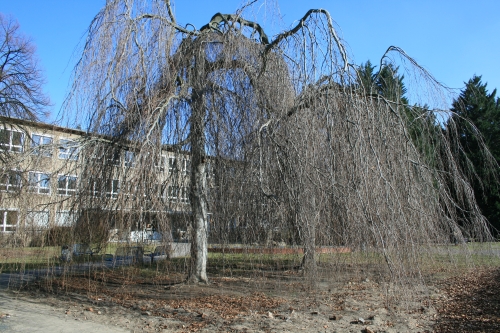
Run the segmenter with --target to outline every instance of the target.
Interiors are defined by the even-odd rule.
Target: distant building
[[[158,239],[159,223],[157,217],[161,215],[164,230],[175,237],[176,229],[186,230],[185,223],[176,222],[177,217],[189,215],[189,194],[190,162],[189,155],[184,152],[175,152],[167,146],[161,147],[148,169],[143,171],[147,180],[143,184],[137,175],[141,167],[133,147],[116,146],[104,137],[93,137],[84,131],[31,121],[0,117],[0,194],[0,235],[11,236],[26,246],[38,234],[57,227],[73,227],[84,217],[97,225],[100,219],[106,219],[114,233],[108,236],[113,239],[148,237],[148,232]],[[109,165],[109,175],[92,174],[92,167],[99,163]],[[116,214],[127,217],[131,223],[118,223]]]

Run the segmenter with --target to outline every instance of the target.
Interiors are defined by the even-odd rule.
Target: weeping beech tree
[[[170,1],[109,0],[91,23],[81,59],[75,69],[75,79],[68,106],[77,107],[80,122],[87,124],[89,136],[81,142],[81,179],[86,179],[73,203],[73,211],[79,213],[77,227],[83,228],[89,240],[112,229],[129,231],[141,229],[139,223],[152,223],[164,236],[177,228],[175,216],[181,216],[191,231],[191,255],[188,281],[206,282],[208,239],[217,244],[237,243],[297,246],[305,249],[301,268],[313,278],[317,270],[316,247],[337,246],[380,252],[395,279],[405,279],[417,272],[421,249],[434,244],[451,242],[452,237],[473,237],[479,240],[489,240],[488,226],[478,209],[464,169],[455,160],[455,151],[461,149],[450,133],[441,131],[433,110],[409,105],[395,93],[393,98],[374,93],[358,77],[358,71],[351,62],[328,12],[324,10],[310,10],[293,27],[270,39],[259,24],[243,19],[243,9],[233,15],[216,14],[209,23],[199,29],[182,27],[174,17]],[[384,58],[395,53],[425,84],[411,87],[414,96],[435,96],[444,91],[435,80],[400,49],[390,48]],[[168,178],[160,172],[163,151],[169,151]],[[120,164],[118,152],[126,150],[124,165]],[[425,157],[416,143],[426,142]]]

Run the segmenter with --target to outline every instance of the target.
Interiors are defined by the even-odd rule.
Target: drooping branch
[[[422,66],[416,62],[416,60],[409,56],[402,48],[395,46],[390,46],[385,52],[381,58],[380,61],[380,65],[379,63],[380,68],[383,68],[384,64],[384,59],[388,57],[389,53],[393,51],[402,56],[409,61],[412,65],[413,66],[419,70],[430,80],[436,84],[441,87],[446,88],[443,84],[438,81],[435,77]],[[379,71],[374,79],[375,82],[381,74],[381,71]]]
[[[175,16],[174,16],[172,11],[171,4],[170,0],[165,0],[165,3],[167,7],[168,14],[170,19],[173,24],[176,24],[176,20]]]
[[[194,30],[189,30],[185,28],[180,26],[174,22],[164,17],[159,15],[148,14],[144,14],[139,16],[136,18],[137,21],[147,19],[151,19],[160,20],[178,31],[185,34],[192,35],[194,36],[199,35],[199,31]]]
[[[136,10],[127,11],[119,5],[126,1],[130,8],[138,3],[130,0],[109,2],[111,14],[101,16],[91,32],[96,34],[86,49],[84,66],[79,68],[79,75],[88,75],[74,91],[87,94],[93,128],[120,134],[125,127],[130,135],[118,138],[125,144],[107,149],[105,159],[114,163],[112,149],[126,147],[128,153],[135,152],[141,164],[119,170],[89,165],[84,171],[96,178],[101,176],[101,189],[115,200],[105,202],[106,196],[90,197],[78,205],[98,203],[97,207],[114,208],[130,211],[147,209],[166,225],[176,223],[168,214],[177,208],[184,213],[184,225],[194,226],[193,269],[198,270],[196,281],[206,281],[207,236],[218,244],[225,244],[232,239],[245,244],[261,243],[270,244],[274,234],[286,244],[305,247],[308,264],[315,264],[314,246],[346,246],[355,249],[373,248],[382,249],[393,276],[403,279],[408,267],[417,267],[416,257],[417,245],[448,242],[448,230],[457,229],[453,186],[462,187],[457,190],[473,211],[478,213],[461,172],[444,174],[443,170],[455,168],[446,142],[430,142],[437,166],[428,165],[414,145],[408,128],[418,122],[407,122],[406,107],[381,98],[368,98],[360,93],[350,73],[346,51],[335,31],[328,11],[312,8],[292,29],[279,34],[271,43],[259,24],[242,19],[240,15],[216,14],[209,23],[198,30],[189,31],[177,24],[168,0],[161,0],[161,6],[143,5]],[[150,172],[156,167],[154,158],[165,158],[167,146],[172,170],[164,173]],[[106,191],[105,177],[119,177],[127,187],[120,192]],[[188,202],[175,202],[179,185],[190,189],[192,206],[178,206]],[[192,169],[180,177],[175,164],[179,159],[190,160]],[[433,122],[422,122],[418,139],[435,129]],[[153,195],[158,187],[169,188],[169,195],[157,198]],[[123,217],[122,226],[129,227],[137,221],[130,215]],[[108,146],[103,143],[87,154],[91,158]]]
[[[330,32],[331,36],[334,40],[342,56],[344,64],[344,71],[347,72],[348,66],[348,60],[346,51],[344,46],[337,35],[335,30],[333,26],[332,20],[329,12],[323,9],[310,9],[299,21],[299,23],[293,28],[280,34],[270,43],[266,47],[266,54],[275,47],[283,40],[297,33],[301,29],[305,26],[305,22],[312,14],[317,13],[321,13],[327,17],[328,25]]]
[[[220,32],[219,27],[221,23],[236,22],[243,26],[247,26],[252,28],[259,33],[260,38],[260,42],[266,45],[269,44],[269,40],[267,36],[261,26],[257,23],[243,19],[238,15],[226,14],[216,13],[211,19],[209,23],[201,27],[200,32],[204,31],[209,30]]]

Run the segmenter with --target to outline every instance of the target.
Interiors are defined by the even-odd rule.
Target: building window
[[[179,161],[176,157],[169,157],[169,173],[171,174],[175,174],[180,170],[185,175],[190,173],[191,169],[191,161],[188,159],[183,159]]]
[[[189,187],[169,186],[168,187],[168,199],[171,201],[177,201],[183,203],[189,203]]]
[[[152,202],[158,200],[163,200],[167,198],[167,189],[165,185],[157,183],[150,189],[148,189],[148,200]]]
[[[205,169],[208,180],[209,179],[215,178],[215,172],[213,164],[211,162],[207,162],[205,166]]]
[[[59,150],[58,157],[61,159],[78,160],[78,157],[79,149],[76,142],[71,140],[64,139],[60,139],[59,142]]]
[[[166,185],[164,184],[158,184],[157,186],[159,191],[159,195],[163,200],[167,199],[167,191],[168,189]]]
[[[18,131],[2,128],[0,130],[0,149],[7,151],[18,152],[23,152],[24,142],[24,133]]]
[[[167,160],[165,155],[161,155],[155,159],[155,166],[160,172],[164,172],[165,170],[166,162]]]
[[[85,193],[87,193],[93,197],[100,197],[102,194],[102,190],[101,192],[102,186],[102,180],[93,178],[91,178],[88,180],[81,184],[81,186],[85,188]]]
[[[184,175],[186,175],[190,174],[191,170],[191,161],[188,159],[184,159],[182,165],[182,170]]]
[[[179,188],[178,186],[174,186],[170,185],[169,187],[168,185],[168,199],[172,201],[177,200],[179,193]]]
[[[58,180],[58,188],[57,190],[59,195],[72,195],[76,193],[77,185],[77,178],[76,176],[66,175],[59,175]]]
[[[10,210],[0,209],[0,232],[12,232],[16,230],[18,225],[18,211],[16,210]]]
[[[57,211],[56,213],[56,217],[55,222],[56,226],[69,227],[75,224],[75,217],[73,212],[67,211]]]
[[[49,136],[47,136],[36,134],[32,134],[32,139],[31,144],[32,150],[32,154],[37,155],[39,155],[45,157],[52,157],[52,148],[53,138]]]
[[[119,180],[118,180],[111,179],[106,181],[106,186],[105,191],[106,197],[116,199],[118,196],[120,189],[119,184]]]
[[[169,157],[169,173],[172,174],[177,173],[178,168],[177,167],[177,159],[174,157]]]
[[[122,184],[122,193],[132,198],[136,198],[140,190],[143,190],[134,182],[129,181]],[[146,194],[144,193],[143,193],[144,195]]]
[[[28,178],[30,192],[31,191],[40,194],[50,194],[50,175],[46,173],[38,172],[29,172],[29,180]]]
[[[128,151],[126,151],[125,154],[125,167],[127,167],[131,168],[135,167],[135,156],[134,152]]]
[[[120,166],[121,162],[121,154],[119,149],[113,148],[109,150],[107,159],[109,164],[113,165],[114,166]]]
[[[21,184],[22,180],[21,173],[20,171],[12,170],[7,170],[1,175],[0,180],[0,190],[3,191],[17,191],[21,188]]]
[[[46,229],[49,227],[49,211],[28,211],[26,219],[26,226],[35,230],[39,230]]]
[[[183,203],[189,203],[189,187],[182,187],[180,200],[182,204]]]
[[[99,160],[97,161],[106,165],[111,165],[118,166],[121,164],[120,153],[119,149],[107,144],[100,143],[92,147],[86,148],[89,153],[91,159]]]

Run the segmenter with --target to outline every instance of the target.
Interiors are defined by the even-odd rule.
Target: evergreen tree
[[[358,70],[358,83],[364,90],[367,95],[384,97],[386,100],[400,104],[406,105],[409,102],[405,96],[406,90],[403,80],[404,80],[404,75],[398,75],[398,70],[399,68],[390,63],[384,63],[378,72],[375,71],[376,67],[369,60],[364,64],[362,64]]]
[[[375,71],[376,66],[371,64],[370,59],[365,64],[361,64],[357,72],[357,79],[359,87],[364,90],[366,95],[371,95],[376,93],[375,86],[375,81],[377,74]]]
[[[489,175],[498,171],[498,163],[500,159],[500,100],[496,95],[496,88],[489,94],[487,88],[487,83],[482,83],[481,76],[473,76],[466,84],[465,88],[453,103],[451,109],[455,114],[449,119],[447,127],[456,126],[459,141],[464,150],[468,160],[462,162],[472,167],[475,172],[475,176],[472,183],[477,201],[483,214],[496,229],[500,229],[500,194],[497,181],[490,181]],[[491,170],[491,165],[487,163],[487,157],[479,150],[481,138],[477,136],[478,132],[482,134],[482,139],[490,151],[497,164],[493,167],[497,170]],[[472,123],[464,120],[469,119]]]
[[[430,166],[433,166],[437,153],[436,148],[440,129],[434,113],[429,108],[427,105],[421,106],[416,105],[411,106],[406,96],[407,90],[404,83],[404,75],[399,75],[398,71],[399,67],[395,66],[391,63],[383,63],[380,69],[376,72],[376,68],[369,60],[360,66],[357,73],[358,88],[362,90],[364,95],[372,97],[383,97],[385,101],[391,103],[394,109],[400,113],[407,125],[408,134],[416,148],[418,149],[425,163]]]

